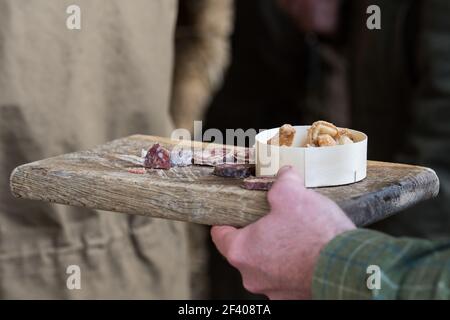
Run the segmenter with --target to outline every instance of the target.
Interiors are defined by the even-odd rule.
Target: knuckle
[[[229,250],[227,255],[227,259],[230,264],[235,267],[238,268],[243,264],[243,256],[242,251],[238,245],[236,245],[236,242],[234,242],[230,245]]]

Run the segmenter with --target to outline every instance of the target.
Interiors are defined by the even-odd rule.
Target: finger
[[[236,228],[229,226],[215,226],[211,228],[211,235],[212,239],[218,250],[223,256],[227,257],[227,256],[231,242],[233,241],[238,230]]]
[[[278,173],[277,174],[277,178],[279,178],[290,171],[291,169],[292,171],[293,167],[289,165],[286,165],[279,169]]]
[[[277,181],[283,179],[295,179],[301,181],[301,185],[303,185],[303,180],[301,176],[298,172],[293,166],[288,165],[281,168],[280,168],[277,174]]]
[[[271,207],[273,212],[284,211],[289,208],[298,206],[301,202],[302,196],[306,190],[304,186],[304,182],[302,178],[293,167],[286,166],[280,169],[278,173],[277,178],[274,184],[271,189],[268,193],[268,201]]]
[[[285,166],[280,169],[279,170],[277,174],[277,178],[272,188],[277,186],[278,185],[283,185],[285,188],[290,189],[304,189],[304,180],[300,174],[298,173],[296,169],[291,166]]]

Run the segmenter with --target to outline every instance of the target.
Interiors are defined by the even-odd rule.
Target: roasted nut
[[[337,137],[336,138],[337,141],[339,145],[351,144],[354,143],[352,134],[351,133],[348,129],[340,129]]]
[[[351,144],[355,142],[352,139],[345,135],[338,137],[338,144],[341,145]]]
[[[329,137],[333,138],[337,136],[339,132],[337,128],[337,127],[330,123],[325,121],[318,121],[314,123],[313,122],[312,126],[308,129],[307,143],[305,144],[315,145],[319,145],[318,140],[319,135],[325,134],[331,136]]]
[[[336,141],[328,134],[321,134],[323,135],[319,135],[317,139],[317,144],[321,147],[330,146],[334,146],[336,145]]]
[[[287,146],[292,146],[296,131],[295,128],[288,124],[286,124],[279,128],[279,133],[273,137],[274,138],[269,139],[267,143],[270,145]]]

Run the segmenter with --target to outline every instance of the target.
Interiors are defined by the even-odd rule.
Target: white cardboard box
[[[362,132],[350,130],[356,143],[351,144],[326,147],[307,148],[299,146],[304,145],[307,138],[307,131],[310,126],[295,126],[296,132],[292,147],[268,145],[267,141],[278,133],[279,128],[270,129],[259,133],[256,137],[256,175],[259,177],[276,175],[279,169],[286,165],[292,165],[304,178],[305,187],[320,187],[344,185],[357,182],[366,178],[367,172],[367,147],[368,137]]]

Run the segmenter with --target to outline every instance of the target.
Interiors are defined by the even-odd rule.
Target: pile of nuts
[[[353,138],[351,132],[347,129],[338,129],[334,124],[324,121],[317,121],[308,129],[308,133],[307,140],[305,147],[320,147],[351,144],[354,143]]]
[[[351,144],[354,143],[354,139],[349,129],[339,129],[334,124],[324,121],[317,121],[308,129],[307,140],[303,147],[321,147],[341,145]],[[296,131],[295,128],[288,124],[285,124],[280,128],[278,133],[266,142],[270,145],[285,146],[291,147],[293,143]]]

